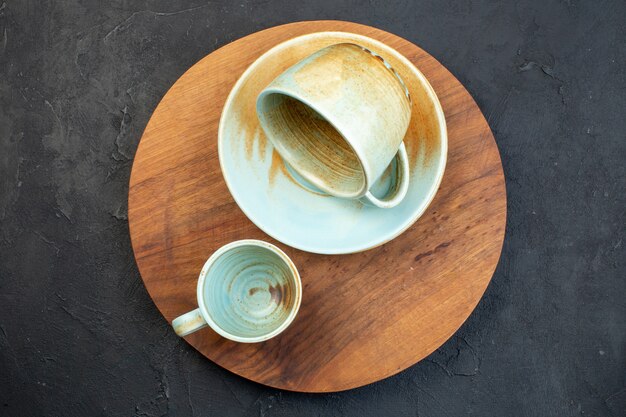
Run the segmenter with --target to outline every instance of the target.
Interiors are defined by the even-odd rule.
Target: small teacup
[[[172,325],[176,333],[183,337],[208,325],[221,336],[237,342],[251,343],[265,341],[277,335],[286,329],[294,319],[300,307],[302,292],[300,277],[295,265],[285,253],[272,244],[257,240],[239,240],[226,245],[216,251],[207,261],[201,271],[197,287],[198,308],[173,320]]]
[[[261,127],[281,157],[303,178],[321,190],[333,196],[361,200],[382,208],[394,207],[402,201],[408,189],[409,169],[407,154],[403,141],[411,116],[411,101],[407,88],[397,73],[377,54],[356,44],[342,43],[326,47],[293,65],[271,82],[258,96],[256,106]],[[396,184],[386,197],[378,198],[369,191],[373,185],[397,156]]]

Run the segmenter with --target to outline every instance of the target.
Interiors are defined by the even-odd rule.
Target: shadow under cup
[[[262,96],[259,105],[259,118],[263,119],[271,137],[272,144],[276,147],[282,157],[302,176],[316,186],[327,192],[338,196],[349,197],[357,196],[365,191],[366,181],[364,170],[352,147],[332,124],[312,108],[299,100],[284,94],[273,92]]]
[[[226,337],[239,339],[243,341],[255,339],[262,340],[269,338],[279,333],[290,324],[297,312],[300,300],[297,272],[290,262],[271,249],[253,244],[246,244],[228,249],[219,255],[209,267],[200,290],[202,300],[201,305],[215,325],[214,330]]]

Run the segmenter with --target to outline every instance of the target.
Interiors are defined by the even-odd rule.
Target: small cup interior
[[[205,278],[203,287],[204,303],[210,317],[216,325],[228,334],[241,338],[260,338],[278,330],[290,317],[299,299],[297,279],[289,264],[277,253],[268,248],[251,244],[246,244],[229,249],[215,260],[209,269]]]
[[[267,93],[260,98],[259,109],[259,117],[264,128],[281,156],[302,176],[327,192],[341,196],[349,197],[356,196],[363,191],[366,181],[363,168],[353,149],[332,124],[307,104],[287,95],[279,93]]]

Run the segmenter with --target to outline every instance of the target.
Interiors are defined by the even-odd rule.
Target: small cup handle
[[[404,142],[402,142],[395,157],[397,159],[396,168],[396,180],[392,190],[390,191],[388,195],[381,199],[376,197],[369,191],[361,198],[362,202],[381,208],[391,208],[396,206],[403,200],[407,193],[409,184],[409,165],[408,158]]]
[[[183,337],[196,331],[207,326],[208,324],[204,319],[201,313],[199,308],[182,315],[178,317],[172,321],[172,326],[175,332],[178,336]]]

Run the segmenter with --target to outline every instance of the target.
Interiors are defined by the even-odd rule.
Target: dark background
[[[300,1],[52,1],[0,0],[0,415],[5,416],[463,416],[626,416],[626,197],[626,1],[404,1],[400,2],[321,0],[312,3]],[[328,395],[306,395],[280,391],[249,382],[214,365],[178,338],[160,315],[143,287],[131,250],[127,219],[127,190],[133,156],[148,118],[165,92],[188,67],[217,48],[244,35],[281,23],[313,19],[341,19],[372,25],[404,37],[427,50],[455,74],[475,98],[493,129],[502,157],[507,184],[508,210],[507,234],[499,266],[480,305],[456,335],[427,359],[394,377],[364,388]]]

